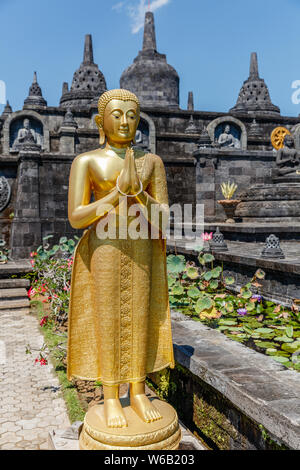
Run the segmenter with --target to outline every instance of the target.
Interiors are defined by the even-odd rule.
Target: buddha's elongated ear
[[[100,115],[96,115],[94,119],[95,119],[95,122],[99,130],[99,134],[100,136],[99,142],[101,146],[105,144],[105,137],[106,137],[101,123],[101,119]]]

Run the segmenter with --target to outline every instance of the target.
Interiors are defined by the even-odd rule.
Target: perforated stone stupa
[[[103,73],[99,70],[98,65],[94,63],[92,39],[92,35],[86,35],[85,39],[84,54],[83,61],[78,70],[75,71],[70,91],[69,92],[67,82],[64,82],[63,87],[63,91],[60,103],[61,107],[78,108],[88,106],[94,101],[98,99],[100,95],[107,90],[107,85]]]
[[[24,104],[24,109],[32,109],[44,107],[47,107],[47,102],[43,97],[41,88],[38,83],[37,80],[37,74],[38,73],[34,72],[33,81],[30,87],[28,97],[25,99]]]
[[[258,66],[257,53],[254,51],[251,55],[249,78],[244,82],[239,94],[239,96],[236,105],[229,111],[233,113],[244,113],[259,112],[264,114],[269,113],[276,114],[280,114],[280,109],[272,103],[267,85],[263,79],[259,77]]]

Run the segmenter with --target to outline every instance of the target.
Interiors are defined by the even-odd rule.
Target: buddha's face
[[[229,134],[230,130],[230,126],[228,125],[226,125],[225,129],[225,133],[228,134]]]
[[[25,119],[23,123],[25,129],[29,129],[30,127],[30,123],[28,119]]]
[[[117,99],[113,99],[106,106],[104,115],[103,126],[104,131],[109,143],[120,145],[129,145],[134,140],[140,117],[138,106],[134,101],[125,101]]]
[[[289,148],[293,147],[294,142],[292,137],[289,135],[287,135],[284,140],[284,145],[288,147]]]

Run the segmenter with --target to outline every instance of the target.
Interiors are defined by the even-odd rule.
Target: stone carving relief
[[[236,149],[247,150],[247,131],[245,125],[238,119],[231,116],[225,116],[216,119],[209,123],[207,127],[207,131],[211,140],[213,147],[221,149],[221,148]]]
[[[228,123],[223,123],[225,124],[220,124],[215,130],[215,146],[220,148],[224,147],[235,148],[241,148],[240,137],[240,130],[236,127],[233,126]]]
[[[10,200],[11,194],[11,189],[7,179],[3,176],[1,176],[0,179],[0,212],[1,212],[5,209],[8,204]]]
[[[24,144],[30,144],[35,145],[43,149],[43,130],[42,126],[40,122],[32,118],[26,118],[24,119],[19,119],[12,122],[10,130],[10,147],[12,151],[19,151]]]
[[[287,134],[284,139],[283,143],[284,147],[278,150],[276,157],[276,167],[275,171],[278,176],[283,176],[289,174],[299,175],[300,171],[300,150],[295,148],[295,144],[294,139],[292,135]]]

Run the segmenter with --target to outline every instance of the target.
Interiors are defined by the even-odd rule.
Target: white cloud
[[[113,6],[113,9],[120,12],[125,8],[126,12],[131,19],[131,30],[133,34],[138,33],[143,27],[145,14],[148,10],[149,0],[140,0],[134,3],[129,3],[129,0],[125,0],[118,3]],[[150,3],[150,8],[152,12],[154,12],[163,6],[171,2],[171,0],[152,0]]]
[[[112,9],[118,11],[116,12],[121,12],[122,9],[126,2],[124,1],[120,1],[120,2],[112,6]]]

